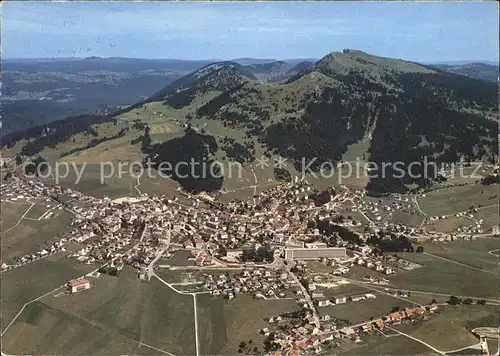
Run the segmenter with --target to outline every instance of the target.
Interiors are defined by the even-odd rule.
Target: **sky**
[[[298,58],[319,58],[333,51],[340,51],[345,48],[359,49],[371,54],[423,62],[474,60],[499,61],[498,46],[499,30],[498,7],[497,2],[103,2],[99,1],[79,2],[43,2],[7,1],[2,3],[2,58],[39,58],[99,56],[110,57],[201,59],[231,59],[244,57],[281,59]]]

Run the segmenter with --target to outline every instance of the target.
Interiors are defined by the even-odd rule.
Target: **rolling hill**
[[[458,64],[449,64],[433,65],[438,69],[449,72],[464,75],[473,78],[485,80],[496,83],[498,82],[499,74],[499,66],[485,63],[473,62],[474,63]]]

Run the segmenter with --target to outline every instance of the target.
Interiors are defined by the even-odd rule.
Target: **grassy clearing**
[[[487,339],[488,348],[491,356],[497,353],[500,347],[500,341],[497,339]]]
[[[252,299],[249,295],[239,295],[232,301],[211,297],[207,295],[199,295],[197,298],[201,353],[204,355],[236,355],[239,343],[244,340],[248,345],[248,340],[252,340],[252,345],[259,348],[260,353],[263,353],[262,343],[264,339],[262,335],[259,334],[259,330],[270,325],[263,320],[265,317],[274,316],[284,312],[293,311],[298,309],[296,302],[293,300],[279,300],[275,299],[263,300]]]
[[[42,295],[62,285],[71,279],[81,276],[95,268],[89,265],[85,265],[75,260],[68,258],[64,253],[58,253],[52,256],[9,271],[2,274],[1,313],[2,331],[7,325],[20,310],[25,303]]]
[[[73,162],[77,164],[82,164],[86,162],[89,164],[98,164],[99,162],[116,161],[136,161],[141,162],[145,155],[141,152],[139,144],[131,145],[130,141],[143,133],[137,130],[133,130],[128,132],[122,137],[103,142],[91,148],[77,152],[69,156],[62,157],[61,161],[69,162]]]
[[[22,216],[27,210],[31,205],[28,201],[5,202],[1,201],[1,213],[0,215],[1,219],[1,223],[2,233],[14,227]]]
[[[132,268],[125,268],[119,277],[103,276],[97,279],[91,279],[92,288],[73,295],[58,297],[48,296],[40,300],[38,311],[29,312],[14,324],[20,324],[21,332],[12,333],[12,346],[19,345],[19,338],[26,337],[22,330],[32,320],[36,321],[38,313],[41,321],[34,327],[29,327],[30,336],[39,341],[38,345],[26,341],[24,347],[43,348],[45,354],[67,354],[67,343],[59,344],[46,335],[56,335],[60,329],[69,324],[78,326],[78,328],[67,331],[63,341],[77,344],[86,343],[87,350],[96,350],[97,354],[107,354],[98,351],[104,349],[111,354],[134,353],[133,345],[138,349],[140,341],[159,349],[181,355],[194,354],[194,315],[192,298],[175,292],[154,278],[148,283],[141,282]],[[102,337],[88,338],[97,329],[101,334],[117,336],[116,340],[120,341],[116,346],[104,343]],[[10,329],[7,335],[11,334]]]
[[[164,195],[169,198],[173,198],[178,195],[176,190],[180,185],[175,181],[168,177],[149,177],[145,174],[139,178],[140,185],[137,187],[141,193],[145,193],[149,195]],[[137,189],[133,188],[133,194],[138,195]],[[136,187],[137,182],[133,183],[133,187]],[[153,171],[155,175],[158,172]]]
[[[71,313],[65,313],[39,302],[35,302],[27,307],[18,320],[6,334],[3,340],[5,351],[11,354],[76,354],[81,355],[102,354],[111,355],[132,354],[140,344],[125,337],[107,330],[101,326],[90,322]]]
[[[422,210],[430,216],[436,216],[452,214],[467,210],[472,205],[476,207],[479,205],[486,206],[498,204],[497,198],[491,198],[498,194],[498,186],[494,185],[486,186],[479,184],[473,184],[475,185],[470,185],[445,189],[438,191],[427,193],[425,197],[419,198],[419,204]]]
[[[402,308],[414,305],[410,302],[407,302],[391,297],[387,295],[374,293],[377,296],[376,299],[369,299],[356,302],[349,301],[344,304],[322,307],[318,308],[320,315],[329,315],[332,317],[342,318],[348,320],[353,324],[357,324],[365,321],[369,321],[370,317],[377,318],[386,315],[391,312],[391,309],[396,306]],[[372,291],[366,289],[361,294],[370,292],[373,293]]]
[[[171,258],[167,259],[162,259],[161,262],[163,264],[168,264],[172,266],[194,266],[194,260],[188,260],[188,258],[192,257],[192,254],[188,251],[176,251]]]
[[[102,197],[103,196],[108,196],[111,198],[116,198],[124,196],[136,196],[134,188],[136,181],[129,173],[130,169],[134,172],[130,165],[124,164],[121,167],[121,175],[118,163],[114,163],[111,169],[111,165],[89,164],[85,165],[76,165],[77,171],[83,173],[80,180],[77,179],[79,174],[72,167],[69,172],[68,177],[60,179],[59,185],[66,188],[77,190],[87,195]],[[55,184],[55,178],[46,178],[43,183],[51,185]],[[114,176],[111,175],[114,168]]]
[[[16,257],[20,257],[26,254],[40,251],[46,243],[52,243],[56,241],[58,234],[67,229],[72,219],[72,215],[66,211],[61,211],[57,210],[58,215],[53,218],[49,219],[34,220],[24,219],[14,228],[2,234],[2,242],[1,247],[2,261],[8,261]]]
[[[475,214],[474,212],[474,218],[477,220],[483,219],[482,227],[487,231],[493,227],[494,226],[500,225],[500,206],[494,206],[487,208],[478,210]]]
[[[46,213],[47,211],[56,206],[56,203],[50,200],[48,202],[43,199],[44,198],[31,199],[30,197],[30,202],[31,202],[35,203],[28,212],[25,217],[29,219],[38,219]],[[53,215],[57,214],[60,212],[57,210],[53,210]]]
[[[498,257],[488,253],[490,251],[500,248],[500,239],[496,238],[479,238],[472,241],[464,240],[442,243],[430,243],[424,245],[424,251],[475,267],[489,270],[493,272],[498,272],[498,268],[499,264]]]
[[[430,223],[425,225],[425,228],[429,231],[435,231],[449,233],[459,231],[456,229],[460,228],[462,229],[471,225],[474,223],[471,219],[464,217],[456,217],[452,216],[445,219],[436,220]]]
[[[402,325],[394,327],[397,329],[430,344],[440,350],[447,351],[451,351],[479,343],[478,340],[469,330],[475,325],[488,326],[498,326],[498,317],[496,309],[492,306],[457,306],[459,307],[446,306],[440,310],[427,321],[418,324],[414,326],[410,325]]]
[[[351,355],[355,356],[366,355],[434,355],[434,353],[426,346],[418,342],[403,336],[386,337],[381,334],[378,333],[374,334],[368,335],[363,338],[364,344],[358,345],[351,342],[346,345],[348,345],[347,350],[338,352],[337,349],[333,349],[332,353],[343,355]]]
[[[419,214],[414,214],[408,213],[401,211],[393,211],[395,212],[391,215],[386,217],[385,221],[395,224],[400,224],[412,226],[420,226],[423,221],[424,221],[425,217]]]
[[[395,276],[389,277],[391,284],[403,289],[463,296],[472,296],[484,298],[498,298],[498,275],[497,275],[476,270],[434,257],[426,254],[408,253],[400,253],[399,256],[424,266],[411,271],[400,271]]]

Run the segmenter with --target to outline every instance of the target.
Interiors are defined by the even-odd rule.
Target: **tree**
[[[8,171],[4,177],[4,181],[8,181],[12,176],[12,172]]]
[[[437,304],[437,303],[436,299],[432,299],[431,302],[431,304]]]
[[[455,296],[450,296],[450,300],[449,298],[448,304],[452,305],[456,305],[460,303],[460,299],[459,299]]]
[[[246,343],[243,341],[241,341],[239,345],[239,348],[244,349],[246,347]]]
[[[15,161],[16,165],[20,165],[22,162],[22,158],[18,153],[15,158]]]
[[[418,246],[416,250],[417,253],[423,253],[424,251],[424,250],[423,246]]]

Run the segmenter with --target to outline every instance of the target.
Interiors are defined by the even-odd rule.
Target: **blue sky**
[[[289,58],[318,58],[330,52],[350,48],[360,49],[372,54],[418,61],[486,60],[498,61],[498,5],[494,2],[280,2],[269,3],[195,2],[18,2],[11,1],[2,3],[2,57],[10,58],[113,56],[144,58],[213,59],[227,59],[244,57],[284,59]]]

